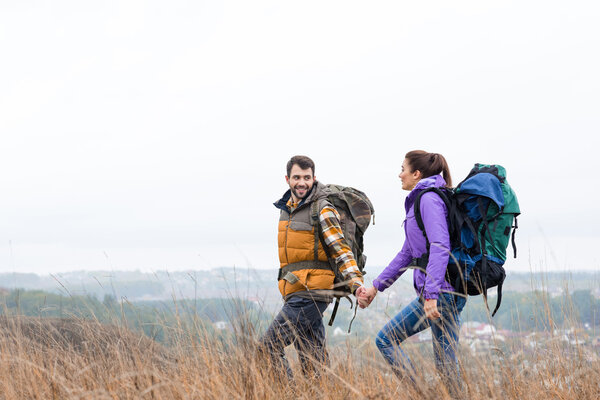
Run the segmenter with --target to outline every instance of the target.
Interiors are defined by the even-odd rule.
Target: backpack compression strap
[[[517,219],[517,215],[515,215],[514,218],[514,222],[512,236],[511,240],[514,253],[514,258],[518,257],[517,256],[517,250],[515,240],[515,236],[516,230],[518,227]]]
[[[479,198],[477,200],[478,206],[484,226],[481,232],[481,249],[482,255],[481,264],[482,268],[481,269],[483,277],[482,288],[482,292],[485,304],[489,312],[489,308],[487,300],[487,276],[488,268],[487,251],[485,245],[486,232],[492,242],[492,239],[487,216],[488,209],[490,202],[485,207],[482,200],[483,199]],[[493,317],[499,308],[502,300],[502,286],[503,282],[500,282],[497,286],[497,299],[495,308],[491,315]],[[516,247],[514,247],[515,253],[516,256]]]
[[[502,288],[503,282],[500,282],[497,287],[497,299],[496,306],[493,312],[492,313],[492,317],[495,315],[500,306],[502,298]]]

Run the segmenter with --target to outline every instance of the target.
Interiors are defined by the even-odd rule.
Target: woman
[[[459,380],[458,362],[455,353],[458,342],[460,315],[466,301],[465,297],[454,294],[454,289],[445,279],[446,268],[448,263],[450,242],[447,224],[447,209],[442,199],[435,192],[427,192],[421,196],[420,210],[427,238],[420,229],[415,218],[414,203],[418,194],[429,187],[450,187],[452,183],[448,166],[444,157],[439,154],[418,150],[407,153],[402,165],[402,171],[399,176],[404,190],[410,191],[405,201],[406,218],[404,224],[406,238],[402,249],[378,277],[373,282],[373,287],[366,290],[359,300],[362,308],[369,305],[378,291],[382,292],[398,279],[407,269],[414,268],[413,279],[417,297],[384,326],[376,337],[376,345],[384,357],[392,366],[395,374],[413,379],[414,369],[408,357],[402,350],[400,344],[407,338],[431,326],[436,367],[452,391],[458,388]],[[413,259],[422,258],[416,263],[427,267],[415,267]],[[430,243],[429,256],[427,260],[427,239]]]

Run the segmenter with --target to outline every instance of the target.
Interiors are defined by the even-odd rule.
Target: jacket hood
[[[425,178],[421,179],[417,184],[413,190],[418,189],[422,189],[420,190],[426,189],[432,187],[442,187],[446,186],[446,182],[442,176],[438,174]]]
[[[426,189],[434,187],[446,187],[446,182],[441,175],[437,174],[420,180],[406,198],[405,205],[406,210],[410,209],[418,193]]]

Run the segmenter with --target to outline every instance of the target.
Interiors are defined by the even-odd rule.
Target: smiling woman
[[[431,328],[436,367],[444,383],[453,394],[458,394],[461,386],[460,376],[456,354],[458,344],[460,323],[460,314],[466,302],[466,298],[454,295],[455,290],[445,279],[450,247],[450,239],[447,222],[448,209],[441,197],[429,191],[433,188],[447,187],[451,185],[449,167],[444,157],[440,154],[416,150],[408,152],[405,156],[400,177],[403,189],[410,191],[405,202],[406,217],[403,223],[406,239],[401,250],[378,277],[373,281],[373,285],[360,300],[361,307],[367,307],[378,292],[382,292],[390,286],[408,269],[413,269],[413,284],[417,297],[381,329],[376,338],[375,342],[385,360],[391,365],[394,372],[399,378],[408,378],[414,382],[415,368],[403,349],[403,342],[410,337],[426,329]],[[420,229],[415,217],[417,206],[423,216],[424,232]],[[415,260],[425,256],[427,266],[419,268]],[[422,200],[420,208],[416,200],[419,196]]]

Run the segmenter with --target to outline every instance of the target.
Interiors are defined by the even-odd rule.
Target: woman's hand
[[[437,319],[441,317],[437,307],[437,299],[427,299],[424,304],[424,308],[425,312],[427,318],[431,320]]]

